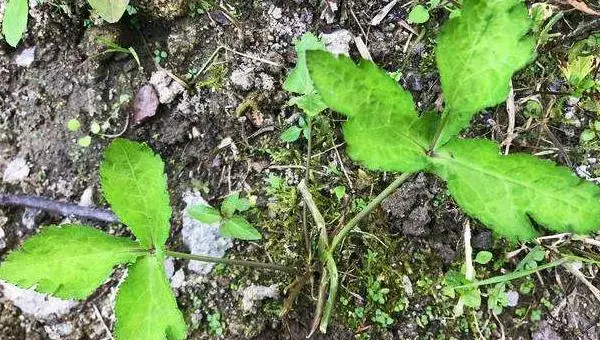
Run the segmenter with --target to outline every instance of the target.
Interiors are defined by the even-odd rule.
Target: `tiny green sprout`
[[[91,144],[92,139],[91,136],[87,135],[87,136],[80,137],[77,141],[77,144],[82,147],[86,148],[90,146]]]
[[[212,335],[217,336],[222,336],[224,332],[224,330],[223,326],[221,322],[221,316],[220,312],[217,311],[215,312],[207,315],[207,319],[209,331]]]
[[[530,316],[530,320],[533,322],[538,322],[541,320],[542,316],[542,311],[539,309],[535,309],[531,311]]]
[[[161,64],[167,59],[168,55],[166,51],[156,49],[153,53],[153,59],[155,63],[160,64]]]
[[[484,265],[491,261],[493,259],[493,255],[491,252],[487,251],[482,251],[478,252],[475,258],[475,262]]]
[[[262,238],[261,234],[245,219],[234,214],[237,212],[243,212],[249,210],[252,204],[247,198],[239,198],[239,192],[234,192],[225,199],[221,205],[220,211],[207,205],[194,205],[188,210],[188,214],[193,218],[203,223],[210,224],[219,224],[219,231],[221,236],[246,240],[257,240]]]
[[[388,314],[383,311],[379,309],[376,309],[375,314],[372,318],[373,323],[374,322],[383,328],[386,328],[394,323],[394,321]]]
[[[409,23],[420,24],[426,23],[429,20],[430,16],[429,11],[425,6],[421,5],[415,5],[409,13],[408,20]]]
[[[336,186],[333,190],[334,195],[335,195],[339,202],[346,194],[346,187],[344,186]]]
[[[498,315],[502,313],[504,307],[508,306],[508,296],[505,291],[505,283],[500,283],[489,289],[487,293],[488,297],[487,303],[488,307],[494,314]]]
[[[280,137],[283,141],[290,143],[298,140],[301,134],[307,139],[309,139],[310,133],[310,129],[307,124],[305,119],[303,117],[299,117],[298,122],[298,126],[292,126],[283,132]]]
[[[67,129],[72,132],[75,132],[79,130],[81,126],[80,122],[76,119],[70,119],[67,123]]]
[[[137,14],[139,11],[137,7],[132,5],[128,5],[126,8],[126,10],[127,14],[131,16]]]

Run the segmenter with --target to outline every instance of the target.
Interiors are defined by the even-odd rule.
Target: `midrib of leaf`
[[[69,262],[69,260],[85,258],[90,258],[94,259],[102,256],[102,257],[106,256],[111,257],[114,255],[139,254],[140,256],[146,253],[144,249],[130,249],[132,250],[114,252],[116,251],[107,251],[90,253],[76,254],[68,254],[68,256],[61,257],[60,259],[50,260],[45,259],[43,264],[54,264],[60,262]]]
[[[132,163],[129,154],[127,150],[124,152],[126,160],[134,181],[137,194],[136,196],[140,197],[143,202],[144,210],[140,211],[145,217],[154,222],[156,222],[154,218],[148,215],[148,206],[146,198],[142,193],[139,180],[135,172],[135,168]],[[163,245],[156,245],[155,238],[156,240],[155,233],[156,229],[154,225],[149,227],[150,233],[150,244],[157,247],[161,246]],[[126,147],[124,144],[122,147],[126,149]]]
[[[476,166],[471,163],[461,161],[449,155],[440,153],[432,157],[432,159],[435,163],[436,158],[441,159],[449,163],[453,163],[461,167],[469,169],[486,175],[497,179],[506,186],[507,182],[515,185],[524,187],[538,193],[548,196],[548,192],[539,189],[526,183],[517,180],[513,178],[500,173],[485,169],[481,167]],[[559,195],[551,195],[555,200],[563,203],[570,207],[573,207],[580,211],[580,207],[564,197]],[[507,190],[507,192],[511,193],[511,190]]]

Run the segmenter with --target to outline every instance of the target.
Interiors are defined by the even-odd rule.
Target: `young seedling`
[[[456,136],[469,124],[472,117],[481,110],[502,103],[509,94],[512,75],[534,59],[535,40],[529,35],[531,24],[526,5],[520,0],[464,0],[460,15],[454,16],[444,25],[437,40],[436,55],[445,101],[445,109],[441,117],[433,113],[418,115],[411,95],[386,73],[369,61],[363,60],[357,65],[347,56],[335,56],[320,50],[306,51],[306,63],[314,88],[328,107],[347,116],[343,131],[350,157],[372,170],[404,172],[329,241],[326,234],[320,238],[319,246],[324,269],[321,290],[329,288],[326,307],[317,307],[317,315],[321,314],[320,330],[326,332],[338,285],[336,268],[332,256],[348,232],[382,200],[415,172],[424,171],[436,174],[447,182],[449,193],[463,210],[497,233],[511,239],[528,240],[538,235],[541,228],[558,232],[589,233],[600,229],[600,188],[575,176],[570,170],[525,154],[502,156],[496,143],[481,139],[463,139]],[[471,305],[480,304],[479,295],[471,290]],[[302,192],[305,200],[309,194]]]
[[[136,240],[113,236],[89,226],[72,224],[46,227],[38,234],[25,241],[21,249],[11,252],[0,266],[0,278],[27,289],[32,288],[39,292],[66,299],[86,299],[109,278],[116,265],[128,265],[127,277],[118,289],[115,308],[116,321],[115,335],[118,340],[152,339],[184,339],[187,334],[187,327],[176,301],[165,273],[164,262],[166,256],[205,261],[293,271],[293,269],[275,265],[217,258],[175,252],[166,249],[165,244],[170,232],[171,210],[163,161],[146,145],[122,139],[115,139],[106,151],[100,168],[101,184],[104,196],[121,222],[129,227]],[[234,220],[233,213],[247,207],[241,198],[231,199],[223,214]]]
[[[5,6],[2,27],[2,31],[6,41],[11,46],[16,47],[27,27],[28,15],[29,7],[28,0],[7,0]],[[128,6],[129,0],[88,0],[91,7],[105,20],[110,23],[115,23],[121,18]]]
[[[247,220],[240,216],[236,215],[236,212],[243,212],[248,210],[251,206],[251,202],[246,198],[240,198],[238,191],[227,197],[221,205],[221,211],[207,205],[196,205],[191,207],[188,212],[191,217],[201,222],[208,224],[219,224],[219,231],[221,236],[246,240],[256,240],[261,239],[261,235]]]
[[[302,117],[298,117],[298,126],[294,125],[284,131],[280,136],[281,140],[289,143],[297,141],[300,138],[301,134],[308,140],[310,137],[310,129],[307,124],[306,120]]]

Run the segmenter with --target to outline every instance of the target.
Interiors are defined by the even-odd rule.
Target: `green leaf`
[[[300,96],[294,97],[288,102],[288,105],[297,105],[301,109],[308,115],[312,117],[316,116],[318,114],[326,109],[327,105],[323,101],[320,95],[319,96],[316,92]]]
[[[420,132],[425,121],[418,118],[411,95],[405,91],[385,72],[379,69],[371,61],[362,61],[358,66],[345,56],[336,57],[329,53],[321,51],[307,51],[308,67],[314,84],[327,106],[350,117],[343,127],[345,139],[348,145],[348,152],[351,158],[362,163],[370,169],[397,171],[420,171],[428,166],[426,152],[429,142],[426,134]]]
[[[450,193],[465,212],[478,219],[491,229],[509,238],[529,239],[538,235],[533,222],[553,231],[585,234],[600,228],[600,188],[575,176],[569,169],[557,166],[552,162],[538,159],[530,155],[516,154],[505,156],[500,155],[498,146],[494,142],[483,140],[453,140],[438,150],[432,159],[434,171],[448,182],[448,188]]]
[[[100,168],[101,184],[105,197],[121,221],[129,227],[144,247],[149,248],[162,248],[169,234],[171,211],[167,189],[167,181],[162,160],[146,145],[123,139],[115,139],[104,153],[104,158]]]
[[[223,224],[220,229],[220,234],[225,237],[235,238],[245,240],[257,240],[262,238],[261,234],[246,220],[244,218],[237,216],[226,220]]]
[[[130,266],[126,280],[119,289],[116,300],[115,311],[116,319],[115,334],[117,340],[134,340],[138,339],[151,340],[184,340],[187,334],[187,327],[178,306],[166,276],[164,268],[164,257],[159,254],[143,256],[134,264]]]
[[[76,119],[70,119],[67,124],[67,129],[72,132],[74,132],[79,130],[81,126],[80,122]]]
[[[188,211],[188,214],[193,218],[201,222],[209,224],[214,224],[219,222],[222,220],[222,216],[218,210],[207,205],[200,204],[192,206]]]
[[[534,59],[535,40],[528,34],[531,24],[526,5],[520,0],[464,0],[461,15],[449,20],[440,33],[436,49],[436,56],[448,117],[444,132],[438,145],[442,145],[468,125],[473,115],[484,108],[494,106],[504,101],[509,93],[511,79],[514,73]]]
[[[283,85],[283,89],[290,92],[301,94],[311,94],[315,92],[307,67],[306,56],[306,51],[313,50],[326,50],[325,44],[318,39],[314,34],[307,32],[300,39],[295,41],[295,48],[297,55],[297,60],[295,68],[290,72]]]
[[[302,130],[300,127],[296,126],[291,126],[291,127],[285,130],[280,136],[281,140],[282,140],[289,143],[298,140],[299,137]]]
[[[89,3],[94,10],[105,20],[110,23],[114,23],[118,21],[123,15],[129,3],[129,0],[88,0]]]
[[[29,238],[19,250],[11,252],[0,267],[0,278],[27,289],[35,286],[35,291],[51,294],[57,297],[67,299],[85,299],[107,280],[116,265],[133,261],[144,252],[137,242],[123,238],[111,236],[99,230],[86,226],[66,225],[61,227],[53,226],[45,227],[39,234]]]
[[[283,85],[284,90],[289,92],[301,94],[301,96],[294,97],[288,103],[288,105],[296,105],[305,112],[308,116],[315,116],[327,108],[327,107],[315,90],[307,68],[306,57],[306,51],[311,50],[326,50],[325,44],[318,39],[314,34],[307,32],[298,40],[294,42],[297,55],[297,60],[295,68],[290,72]]]
[[[480,264],[486,264],[493,259],[493,255],[491,252],[487,251],[479,251],[476,256],[474,261]]]
[[[411,23],[420,24],[424,23],[428,21],[430,17],[429,12],[423,5],[416,5],[410,12],[408,16],[408,22]]]
[[[251,203],[248,199],[239,197],[239,192],[234,192],[228,196],[223,202],[221,206],[221,210],[225,216],[230,217],[237,211],[242,212],[247,210],[251,207]]]
[[[7,0],[5,4],[2,27],[3,34],[6,41],[11,47],[16,47],[27,27],[29,5],[27,0]]]

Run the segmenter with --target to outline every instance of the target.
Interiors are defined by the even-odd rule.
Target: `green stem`
[[[373,209],[374,209],[387,197],[409,178],[411,177],[412,173],[404,173],[395,180],[386,188],[375,198],[361,211],[344,226],[334,237],[332,241],[329,249],[332,254],[336,251],[341,242],[350,231],[365,217],[370,214]]]
[[[429,147],[428,154],[432,153],[435,150],[445,128],[448,122],[448,115],[449,117],[448,111],[445,110],[442,114],[442,118],[440,124],[439,124],[433,139],[432,140]]]
[[[212,263],[218,263],[230,265],[236,265],[254,268],[272,270],[281,271],[294,274],[297,273],[297,269],[281,265],[257,262],[240,260],[235,260],[231,259],[214,257],[202,255],[197,255],[179,252],[168,250],[165,251],[166,255],[172,257],[190,260]]]
[[[307,115],[307,126],[308,130],[307,143],[307,156],[306,160],[305,169],[304,182],[308,185],[310,178],[310,169],[312,149],[312,117],[309,115]],[[312,251],[310,241],[307,217],[307,209],[308,209],[306,201],[303,201],[303,216],[302,223],[305,245],[306,250],[307,254],[307,263],[309,266],[312,261]]]

